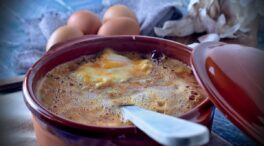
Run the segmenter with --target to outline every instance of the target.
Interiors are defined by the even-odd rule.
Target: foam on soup
[[[133,124],[122,120],[122,116],[119,109],[119,105],[130,104],[136,105],[147,109],[174,116],[178,116],[187,112],[202,102],[206,97],[205,93],[198,84],[194,77],[190,68],[186,65],[178,60],[168,57],[156,51],[148,54],[141,54],[133,52],[116,52],[110,49],[107,49],[95,55],[83,56],[75,60],[63,64],[56,67],[46,74],[39,82],[37,88],[37,95],[40,101],[47,109],[63,118],[84,124],[98,126],[128,126]]]

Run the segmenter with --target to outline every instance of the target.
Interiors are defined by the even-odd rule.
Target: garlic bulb
[[[165,22],[162,28],[155,27],[154,31],[156,35],[164,37],[165,36],[176,36],[181,37],[190,35],[193,33],[197,33],[204,32],[218,34],[220,38],[234,38],[238,37],[237,32],[245,33],[250,31],[249,24],[256,19],[257,15],[264,16],[264,10],[260,7],[264,5],[264,0],[191,0],[188,6],[188,14],[179,20],[173,21],[169,21]]]

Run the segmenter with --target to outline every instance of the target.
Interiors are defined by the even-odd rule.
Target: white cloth
[[[22,93],[21,91],[19,92],[12,93],[10,94],[0,95],[0,99],[1,119],[0,123],[1,125],[1,136],[0,145],[3,146],[37,146],[34,132],[31,120],[31,114],[24,102]]]

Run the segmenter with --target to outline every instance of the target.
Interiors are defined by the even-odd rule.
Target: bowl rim
[[[130,131],[135,131],[137,128],[134,126],[116,126],[110,127],[89,125],[75,122],[61,117],[51,112],[40,103],[34,93],[32,85],[32,79],[37,74],[33,71],[36,66],[40,64],[51,55],[57,52],[60,52],[61,48],[65,47],[69,47],[78,43],[85,41],[95,41],[99,39],[131,39],[135,40],[140,39],[146,39],[160,42],[160,41],[179,46],[179,48],[184,48],[187,52],[192,53],[192,49],[185,45],[174,41],[161,38],[152,37],[148,36],[128,35],[108,36],[96,36],[92,35],[92,37],[88,35],[71,40],[66,43],[61,43],[52,47],[49,51],[44,54],[39,60],[30,67],[25,76],[23,83],[22,91],[23,91],[24,100],[27,106],[32,113],[39,118],[46,120],[57,125],[62,125],[60,126],[76,129],[87,131],[99,132],[108,133],[106,132],[117,133],[122,132],[122,133]],[[203,101],[199,103],[199,104],[189,111],[177,117],[182,118],[191,114],[201,107],[210,103],[211,103],[208,97]],[[191,65],[188,66],[191,68]]]

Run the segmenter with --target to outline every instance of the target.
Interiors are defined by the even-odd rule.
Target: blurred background
[[[187,15],[188,15],[188,6],[191,0],[166,0],[162,1],[154,0],[126,0],[128,1],[122,0],[7,0],[9,1],[0,2],[0,33],[0,80],[15,77],[19,75],[23,75],[29,67],[45,53],[45,48],[48,38],[53,31],[58,27],[65,24],[66,20],[74,11],[82,9],[89,10],[96,13],[101,18],[106,9],[112,5],[118,3],[125,4],[135,12],[138,18],[141,29],[141,35],[147,35],[167,38],[187,44],[198,42],[196,37],[207,33],[201,32],[201,34],[193,31],[193,34],[184,36],[184,37],[169,35],[162,35],[158,34],[154,31],[154,27],[162,27],[166,21],[172,20],[170,21],[178,20]],[[213,127],[213,131],[224,139],[234,145],[257,145],[254,141],[248,137],[223,116],[221,112],[216,109]],[[253,18],[253,20],[249,22],[255,22],[249,25],[252,29],[251,33],[244,33],[241,38],[232,39],[226,38],[221,38],[223,41],[241,43],[245,45],[252,46],[262,49],[264,48],[264,25],[263,20],[257,13],[258,9],[250,9],[249,12],[255,11],[254,14],[247,16],[247,20]],[[254,3],[249,1],[250,2],[244,4],[248,5]],[[261,10],[260,4],[256,4],[260,8]],[[260,10],[259,14],[263,14]]]

